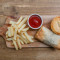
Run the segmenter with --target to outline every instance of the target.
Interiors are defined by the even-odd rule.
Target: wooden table
[[[60,15],[60,0],[0,0],[0,14],[5,15],[13,15],[11,16],[20,15],[18,16],[23,15],[29,15],[33,13],[37,13],[43,15]],[[60,60],[60,50],[58,50],[51,48],[24,48],[20,50],[16,51],[15,49],[11,49],[7,48],[4,40],[1,36],[0,38],[0,60]],[[4,22],[0,22],[0,27],[1,25],[2,24],[3,26]]]

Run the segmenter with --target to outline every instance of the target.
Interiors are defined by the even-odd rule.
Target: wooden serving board
[[[12,48],[13,48],[15,47],[11,45],[11,40],[10,42],[6,41],[5,33],[7,30],[8,25],[9,27],[9,21],[12,20],[17,21],[19,17],[19,16],[15,18],[16,17],[13,17],[9,16],[11,17],[7,16],[5,18],[5,24],[1,27],[0,28],[0,36],[1,36],[5,39],[7,47]],[[50,29],[50,26],[51,20],[55,17],[59,15],[41,15],[41,16],[43,20],[43,25]],[[33,39],[36,41],[30,44],[25,44],[21,46],[23,47],[50,47],[50,46],[43,44],[45,43],[40,42],[36,39]],[[28,32],[28,34],[29,34],[33,36],[35,35],[38,30],[34,30],[30,29]],[[26,16],[25,14],[24,18]],[[2,21],[3,21],[3,20],[2,19]]]

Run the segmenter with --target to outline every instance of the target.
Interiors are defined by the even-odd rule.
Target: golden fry
[[[17,23],[13,21],[10,21],[10,24],[13,26]]]
[[[19,37],[17,37],[17,43],[20,49],[22,48],[20,42]]]
[[[25,28],[24,27],[27,25],[25,24],[23,25],[22,26],[19,30],[18,28],[18,30],[19,34],[21,30]]]
[[[18,49],[18,48],[17,44],[15,40],[12,40],[14,45],[16,49],[17,51]]]
[[[14,34],[14,30],[12,26],[11,27],[11,36],[15,35]]]
[[[19,29],[27,20],[27,17],[25,17],[18,26]]]
[[[11,30],[9,26],[8,29],[8,37],[11,37]]]
[[[23,18],[22,15],[17,22],[16,24],[22,23],[21,22]]]
[[[28,28],[25,28],[21,31],[28,31],[29,30],[29,26]]]
[[[6,33],[6,37],[8,41],[13,41],[13,44],[17,51],[19,47],[20,50],[22,47],[21,45],[26,44],[33,42],[35,41],[32,40],[33,36],[28,35],[27,31],[29,30],[29,27],[25,28],[26,26],[25,22],[27,21],[27,17],[26,17],[23,19],[22,15],[17,22],[11,21],[10,22],[11,26],[9,28],[8,26],[8,31]]]
[[[13,40],[13,38],[7,38],[8,42],[9,41]]]
[[[21,36],[20,35],[20,39],[26,44],[27,44],[26,40]]]
[[[26,33],[28,32],[24,32],[24,33],[26,37],[30,42],[34,42],[31,37]]]
[[[14,36],[14,40],[16,40],[17,36],[17,29],[15,29]]]

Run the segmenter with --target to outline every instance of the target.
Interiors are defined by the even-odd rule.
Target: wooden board
[[[20,16],[17,17],[16,15],[16,18],[13,17],[11,18],[9,17],[6,18],[5,25],[4,26],[0,28],[0,35],[5,39],[7,47],[12,48],[13,48],[15,47],[11,45],[11,42],[6,41],[6,39],[5,35],[4,35],[6,31],[4,33],[4,29],[7,30],[7,29],[6,25],[10,23],[8,22],[12,20],[17,21],[19,17]],[[41,15],[43,20],[43,25],[50,29],[50,24],[52,19],[58,15]],[[43,44],[45,43],[40,42],[36,39],[33,39],[36,41],[30,44],[25,44],[21,46],[23,47],[48,47],[50,46]],[[32,35],[33,37],[35,35],[38,30],[34,30],[30,29],[28,32],[28,34]],[[24,15],[23,17],[28,17]],[[13,20],[12,18],[13,18],[14,18]],[[9,42],[9,46],[8,44]],[[3,21],[3,20],[2,19],[2,21]]]
[[[12,15],[13,16],[18,14],[19,16],[22,15],[29,15],[35,13],[42,15],[60,15],[60,0],[0,0],[0,14],[9,15],[7,16]],[[16,51],[15,49],[11,49],[6,47],[5,41],[1,36],[0,39],[0,60],[53,60],[51,59],[56,60],[60,60],[60,50],[56,50],[51,48],[23,48],[20,50]],[[1,21],[1,18],[0,21],[0,26],[2,26],[4,24],[5,20]],[[17,7],[14,6],[18,5],[17,6]]]

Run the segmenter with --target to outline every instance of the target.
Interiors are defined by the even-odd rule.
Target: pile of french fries
[[[6,37],[8,41],[12,41],[14,46],[16,49],[17,50],[22,48],[22,46],[20,45],[27,44],[35,41],[32,40],[33,36],[28,35],[27,31],[29,30],[29,27],[26,27],[26,25],[27,17],[23,17],[21,16],[17,22],[13,21],[10,21],[11,26],[9,27],[8,28],[7,32],[6,33]]]

